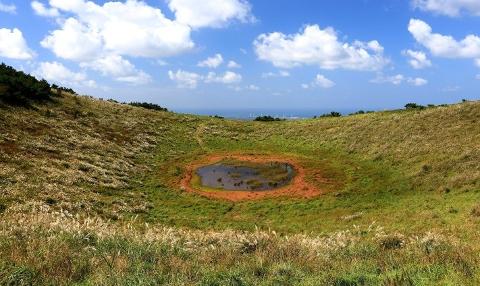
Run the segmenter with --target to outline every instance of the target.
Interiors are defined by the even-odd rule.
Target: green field
[[[480,102],[468,102],[447,106],[380,112],[334,118],[271,122],[247,122],[161,112],[84,97],[65,95],[54,102],[31,108],[0,107],[0,285],[159,285],[476,285],[480,283],[479,256],[480,204]],[[211,154],[230,153],[295,157],[308,172],[307,181],[323,190],[323,195],[308,199],[287,197],[235,202],[211,199],[182,190],[179,183],[189,163]]]

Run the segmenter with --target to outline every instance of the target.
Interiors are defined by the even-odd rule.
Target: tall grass
[[[77,217],[67,212],[52,211],[48,205],[38,205],[31,212],[20,214],[7,211],[0,225],[0,284],[13,285],[51,284],[66,285],[76,284],[89,285],[318,285],[400,285],[437,284],[474,285],[479,282],[478,257],[474,248],[459,243],[455,238],[432,232],[416,236],[408,236],[396,233],[387,233],[380,227],[373,225],[353,228],[348,230],[315,237],[300,234],[289,236],[281,236],[272,231],[260,230],[253,232],[244,232],[228,230],[222,232],[193,230],[160,226],[140,225],[134,220],[119,224],[97,218]]]

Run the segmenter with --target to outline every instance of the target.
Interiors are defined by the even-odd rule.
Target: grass
[[[371,113],[351,116],[265,123],[234,121],[161,112],[82,97],[66,95],[55,103],[40,104],[36,109],[0,108],[0,281],[0,285],[66,284],[95,285],[194,285],[475,285],[479,283],[478,252],[480,181],[480,102],[468,102],[444,107]],[[202,156],[227,152],[296,157],[307,172],[307,180],[326,192],[315,199],[270,198],[258,201],[233,202],[210,199],[182,191],[179,184],[187,165]]]

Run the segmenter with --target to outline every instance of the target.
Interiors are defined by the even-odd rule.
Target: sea
[[[230,119],[247,120],[252,120],[259,116],[270,116],[288,120],[296,120],[312,118],[318,116],[329,113],[333,111],[341,113],[343,116],[357,111],[359,110],[347,109],[267,109],[253,108],[251,109],[173,109],[172,111],[179,113],[209,116],[219,116]]]

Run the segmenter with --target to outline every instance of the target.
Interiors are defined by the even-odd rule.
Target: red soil
[[[298,161],[297,159],[291,157],[276,155],[261,155],[239,154],[213,154],[205,157],[197,161],[190,164],[186,167],[186,175],[180,182],[182,189],[188,192],[193,192],[209,198],[220,199],[235,201],[254,200],[266,198],[279,197],[311,198],[324,193],[305,180],[306,171]],[[290,184],[281,188],[269,191],[204,191],[193,187],[191,183],[195,170],[202,166],[215,163],[227,158],[258,163],[275,162],[283,162],[291,164],[296,171],[296,175]]]

